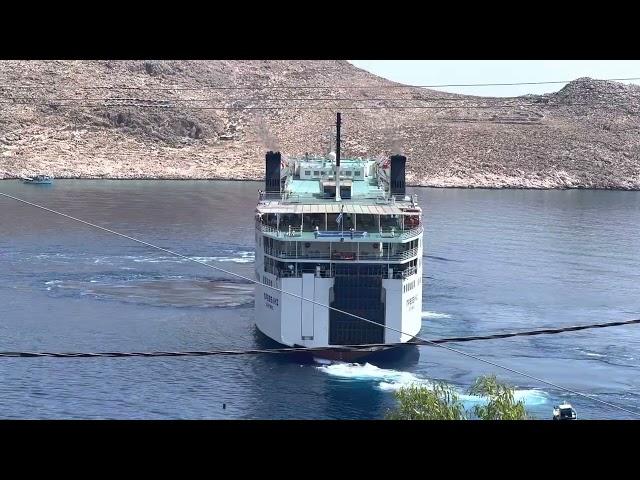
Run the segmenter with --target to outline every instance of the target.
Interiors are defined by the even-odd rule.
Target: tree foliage
[[[472,410],[466,412],[459,396],[451,386],[440,382],[436,383],[432,386],[412,385],[400,389],[394,394],[398,403],[397,407],[387,413],[386,418],[394,420],[463,420],[474,416],[479,419],[486,420],[523,420],[528,418],[523,401],[515,401],[514,390],[509,386],[498,381],[495,375],[479,377],[469,390],[469,394],[485,398],[486,403],[474,406]]]
[[[401,388],[395,395],[399,403],[398,408],[388,413],[387,418],[395,420],[461,420],[466,418],[464,408],[458,396],[451,386],[441,383],[435,383],[432,388],[416,385]]]
[[[476,405],[473,410],[475,414],[479,419],[488,420],[524,420],[528,418],[523,400],[516,401],[514,397],[514,392],[511,387],[498,381],[495,375],[479,377],[469,391],[470,394],[487,398],[488,401],[486,405]]]

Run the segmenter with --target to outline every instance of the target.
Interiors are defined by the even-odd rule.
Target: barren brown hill
[[[408,155],[408,179],[411,184],[432,186],[557,188],[572,187],[640,189],[640,87],[580,78],[553,94],[502,99],[457,95],[416,88],[369,88],[397,85],[341,61],[0,61],[0,177],[49,172],[57,177],[88,178],[189,178],[262,179],[265,148],[279,148],[286,154],[325,153],[335,110],[344,112],[343,147],[346,156],[384,156],[399,150]],[[255,88],[293,86],[331,86],[327,89]],[[421,108],[350,109],[354,107],[391,107],[412,106]]]

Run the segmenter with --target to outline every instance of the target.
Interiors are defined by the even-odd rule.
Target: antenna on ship
[[[336,194],[335,198],[337,202],[341,201],[340,192],[340,158],[341,160],[340,143],[341,113],[337,111],[336,128],[336,156],[335,179]]]

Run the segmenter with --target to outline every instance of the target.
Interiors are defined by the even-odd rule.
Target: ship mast
[[[335,182],[336,192],[335,199],[337,202],[341,201],[340,190],[340,157],[341,159],[340,143],[341,113],[337,111],[336,128],[336,155],[335,178]]]

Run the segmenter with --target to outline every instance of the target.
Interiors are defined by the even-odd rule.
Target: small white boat
[[[36,175],[38,176],[31,177],[27,177],[23,178],[23,183],[32,184],[52,184],[53,177],[45,175]]]
[[[554,407],[553,414],[553,420],[577,420],[577,414],[575,410],[571,405],[567,403],[562,404]]]

